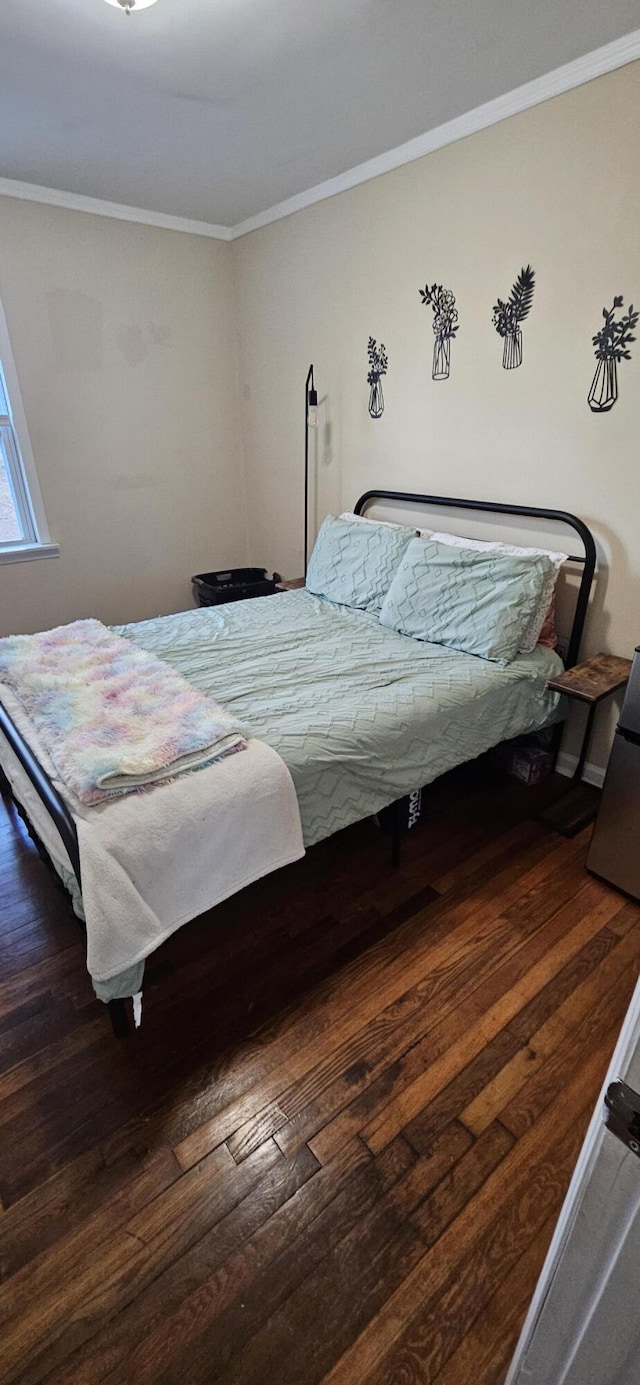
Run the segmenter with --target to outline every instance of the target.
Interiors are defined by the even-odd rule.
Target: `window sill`
[[[35,544],[27,544],[12,548],[0,549],[0,565],[38,559],[60,557],[60,548],[58,544],[47,542]]]

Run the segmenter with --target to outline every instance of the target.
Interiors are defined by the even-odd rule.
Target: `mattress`
[[[553,719],[559,700],[546,689],[547,680],[563,669],[558,654],[541,646],[506,666],[404,636],[381,626],[376,615],[335,604],[302,590],[210,608],[204,608],[118,627],[117,632],[169,662],[194,684],[238,715],[247,731],[273,747],[287,764],[295,784],[307,847],[370,814],[502,741],[541,728]]]

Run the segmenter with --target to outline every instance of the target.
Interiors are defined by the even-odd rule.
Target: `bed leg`
[[[127,1037],[130,1032],[130,1027],[127,1013],[126,1004],[124,999],[114,999],[107,1003],[114,1036],[119,1039]]]
[[[551,740],[551,747],[553,758],[553,770],[556,770],[558,756],[565,726],[565,722],[558,722],[553,725]]]

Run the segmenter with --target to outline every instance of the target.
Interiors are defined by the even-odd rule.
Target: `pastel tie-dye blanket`
[[[0,639],[0,680],[12,689],[35,724],[40,738],[64,782],[84,804],[95,805],[113,796],[148,788],[188,771],[199,769],[247,747],[240,724],[223,708],[195,688],[166,663],[109,630],[97,620],[86,619],[31,636],[13,636]]]

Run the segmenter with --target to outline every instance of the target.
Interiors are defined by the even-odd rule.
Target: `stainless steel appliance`
[[[597,818],[587,860],[588,869],[635,898],[640,899],[640,645],[636,651],[612,748]]]

